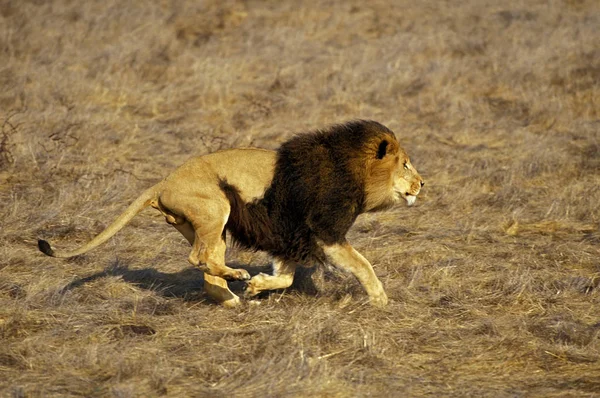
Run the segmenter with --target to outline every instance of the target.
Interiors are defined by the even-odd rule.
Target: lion
[[[155,208],[186,238],[192,247],[188,261],[203,271],[205,290],[210,297],[228,307],[239,305],[241,299],[228,288],[227,280],[246,280],[245,296],[252,297],[264,291],[291,287],[297,265],[308,266],[327,262],[354,275],[366,291],[371,304],[382,307],[388,303],[387,296],[370,263],[346,241],[346,234],[360,214],[387,209],[402,201],[412,207],[424,183],[392,131],[376,121],[359,120],[296,136],[283,144],[276,152],[258,148],[241,148],[225,150],[190,159],[163,180],[145,191],[108,227],[85,245],[73,251],[56,251],[44,240],[38,240],[38,248],[47,255],[62,258],[80,255],[102,244],[126,225],[135,215],[148,206]],[[273,259],[271,275],[260,273],[251,278],[247,270],[230,268],[225,263],[226,233],[230,233],[233,243],[245,249],[266,251]]]

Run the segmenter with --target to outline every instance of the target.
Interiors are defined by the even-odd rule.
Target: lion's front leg
[[[352,273],[356,277],[366,291],[370,299],[371,304],[381,307],[387,305],[388,299],[381,283],[377,277],[370,263],[348,243],[344,243],[331,245],[321,245],[327,257],[334,266]]]
[[[289,261],[278,259],[277,258],[273,260],[273,275],[270,275],[262,273],[256,275],[247,282],[245,293],[246,296],[251,297],[256,295],[263,291],[268,290],[284,289],[292,285],[296,268],[296,263]]]

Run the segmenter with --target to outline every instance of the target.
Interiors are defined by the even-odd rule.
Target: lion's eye
[[[404,169],[408,170],[409,168],[408,163],[406,162],[404,162]]]

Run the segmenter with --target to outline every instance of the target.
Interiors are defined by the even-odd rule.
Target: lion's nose
[[[424,181],[421,181],[420,184],[422,188],[425,184]]]

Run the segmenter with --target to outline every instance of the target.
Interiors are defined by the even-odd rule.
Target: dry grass
[[[248,2],[226,1],[0,1],[0,299],[0,396],[391,396],[600,396],[600,51],[598,47],[600,5],[596,0],[516,1],[372,1]],[[103,229],[137,194],[191,156],[241,144],[275,148],[292,133],[354,118],[373,118],[394,129],[428,183],[416,207],[361,217],[348,238],[372,261],[392,301],[383,311],[364,304],[366,297],[352,276],[330,271],[318,272],[300,279],[299,288],[261,298],[261,303],[229,311],[211,303],[202,291],[201,274],[187,265],[188,244],[157,215],[148,210],[102,248],[68,262],[47,258],[36,251],[36,238],[43,237],[62,247],[73,247]],[[231,251],[229,261],[264,266],[266,257]]]

